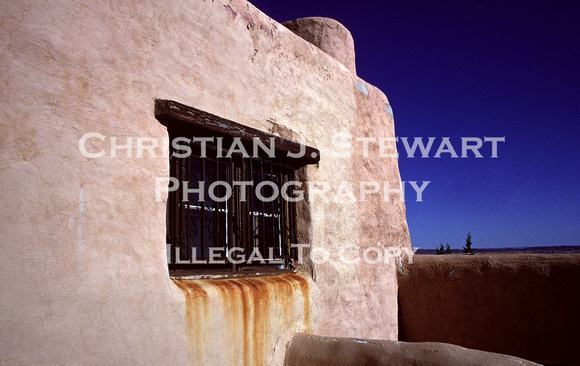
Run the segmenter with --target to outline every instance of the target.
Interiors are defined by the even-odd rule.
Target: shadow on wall
[[[558,365],[580,365],[580,291],[580,253],[567,254],[485,254],[472,256],[458,255],[417,255],[412,264],[406,264],[399,273],[399,336],[401,341],[424,342],[446,342],[470,348],[512,355],[543,363]]]

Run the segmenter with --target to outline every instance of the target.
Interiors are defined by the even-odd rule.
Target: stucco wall
[[[580,312],[580,294],[578,290],[580,283],[580,254],[540,254],[436,255],[415,255],[413,263],[405,266],[399,276],[400,338],[405,341],[418,342],[447,342],[470,348],[514,355],[542,363],[576,365],[580,363]]]
[[[408,342],[363,339],[359,338],[325,337],[299,333],[293,337],[287,353],[285,366],[358,366],[362,365],[383,366],[448,366],[452,365],[471,366],[538,366],[539,364],[512,356],[470,349],[445,343],[423,342],[418,343]]]
[[[125,1],[121,2],[60,0],[45,2],[18,0],[5,2],[0,9],[0,124],[0,189],[1,195],[0,226],[0,364],[185,364],[191,358],[188,349],[187,291],[183,291],[168,277],[165,250],[165,198],[155,201],[155,178],[168,176],[168,161],[166,157],[137,156],[134,138],[131,157],[123,150],[111,157],[111,137],[117,137],[120,145],[130,137],[166,138],[168,132],[153,116],[154,98],[171,99],[265,131],[289,130],[321,151],[320,167],[309,166],[306,179],[331,182],[349,181],[355,194],[360,180],[400,180],[395,158],[373,163],[357,157],[333,158],[332,134],[353,135],[378,131],[390,138],[395,134],[385,95],[351,73],[346,67],[242,0]],[[393,260],[374,265],[345,264],[333,258],[328,263],[309,266],[310,331],[325,335],[397,339],[396,278]],[[313,246],[335,251],[347,242],[359,249],[371,245],[410,247],[403,202],[373,199],[373,205],[312,195],[300,217],[310,219],[301,226],[301,237],[310,240]],[[304,330],[304,314],[293,313],[291,322],[271,316],[270,337],[285,340],[284,334]],[[104,141],[92,139],[88,145],[90,152],[105,151],[105,156],[91,160],[79,152],[79,138],[92,131],[107,136]],[[224,347],[221,336],[204,338],[206,349]],[[290,297],[304,305],[304,294],[296,288]],[[273,359],[274,351],[266,349],[262,359]],[[233,303],[224,297],[221,309]],[[214,303],[218,292],[208,292]]]
[[[285,357],[286,346],[297,330],[311,332],[310,303],[310,284],[308,280],[294,274],[285,274],[278,276],[221,280],[175,280],[174,282],[186,295],[187,346],[190,362],[195,365],[281,365]]]

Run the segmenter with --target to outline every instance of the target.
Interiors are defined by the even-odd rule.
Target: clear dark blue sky
[[[396,134],[401,137],[437,137],[430,158],[408,158],[403,145],[399,142],[399,163],[403,181],[432,181],[424,191],[423,202],[415,202],[411,195],[407,195],[407,216],[413,246],[428,249],[448,242],[453,249],[464,245],[466,233],[471,232],[475,248],[580,244],[580,171],[578,161],[580,150],[580,0],[458,0],[454,1],[406,0],[402,1],[250,0],[254,5],[279,22],[307,16],[324,16],[336,19],[350,30],[355,40],[357,74],[386,93],[394,110]],[[460,150],[461,137],[481,137],[505,137],[505,143],[498,143],[498,159],[491,159],[491,143],[486,143],[481,151],[485,158],[454,159],[445,154],[439,159],[432,158],[443,137],[450,137],[454,147]]]

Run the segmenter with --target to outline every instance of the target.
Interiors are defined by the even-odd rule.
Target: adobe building
[[[395,136],[392,108],[383,92],[356,76],[352,36],[339,22],[323,18],[306,18],[280,25],[245,0],[196,0],[107,2],[91,0],[81,2],[16,0],[3,3],[0,12],[1,123],[0,146],[0,251],[1,295],[0,302],[0,364],[282,365],[295,334],[399,341],[398,273],[405,273],[413,257],[399,185],[401,181],[392,140]],[[253,188],[234,184],[239,181],[271,182],[259,193],[285,193],[301,200],[258,200]],[[232,255],[258,248],[273,261],[262,261],[258,254],[245,261],[231,264]],[[211,193],[228,199],[189,200],[190,194]],[[349,144],[357,138],[383,139],[367,146]],[[195,136],[208,139],[206,154]],[[188,157],[176,159],[174,154],[189,150]]]
[[[244,1],[200,1],[144,2],[60,1],[45,3],[21,0],[6,2],[2,8],[1,46],[2,90],[1,178],[2,206],[0,222],[2,287],[0,312],[2,333],[1,363],[86,364],[262,364],[281,364],[290,338],[297,332],[397,340],[396,258],[387,256],[378,264],[344,263],[334,257],[342,245],[351,244],[352,255],[368,246],[410,248],[404,205],[395,193],[385,201],[382,194],[368,194],[364,203],[350,197],[353,191],[358,198],[361,181],[400,182],[396,159],[362,158],[362,151],[336,151],[335,145],[348,141],[347,136],[394,137],[394,126],[387,96],[354,73],[354,45],[349,32],[336,21],[324,20],[309,28],[322,34],[321,50]],[[308,249],[323,248],[334,256],[317,265],[307,256],[290,271],[265,277],[174,281],[168,271],[168,258],[175,252],[167,249],[168,189],[159,191],[158,179],[170,177],[170,160],[160,145],[172,132],[191,125],[186,115],[195,110],[216,122],[228,120],[249,134],[263,132],[265,141],[274,136],[277,148],[287,142],[304,145],[321,156],[289,163],[303,186],[305,199],[294,206],[294,243],[312,244]],[[198,122],[204,132],[226,137],[228,132],[203,130],[203,122]],[[375,156],[378,143],[369,153]]]

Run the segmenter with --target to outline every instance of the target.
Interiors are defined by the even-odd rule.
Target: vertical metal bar
[[[175,229],[174,242],[175,247],[181,247],[181,231],[180,212],[180,208],[181,204],[180,200],[182,187],[180,186],[176,192],[177,192],[175,199],[174,214],[174,220],[175,218],[174,225]],[[175,167],[176,179],[181,182],[181,178],[180,170],[181,168],[179,159],[175,158]],[[177,262],[177,257],[176,260]]]
[[[281,232],[282,212],[284,199],[283,196],[282,188],[284,184],[284,181],[281,168],[281,164],[279,161],[277,164],[277,171],[276,175],[279,182],[279,193],[277,201],[277,214],[278,216],[276,222],[276,239],[277,245],[276,252],[277,256],[281,256],[282,252],[282,244],[283,246]]]
[[[243,215],[243,208],[245,208],[241,200],[241,192],[242,186],[237,186],[236,192],[237,196],[233,203],[234,210],[232,213],[235,223],[231,230],[236,234],[234,237],[234,242],[232,242],[232,246],[239,247],[243,247],[244,243],[244,239],[241,234]],[[243,165],[240,159],[239,165],[237,159],[233,159],[233,169],[235,173],[234,177],[240,181],[244,180],[242,169]]]
[[[241,191],[243,186],[237,186],[236,192],[238,195],[235,201],[234,200],[235,214],[234,212],[236,227],[235,225],[236,234],[234,246],[244,248],[245,243],[245,239],[243,235],[244,211],[245,207],[245,203],[241,202]],[[243,160],[239,166],[236,166],[236,160],[234,160],[234,169],[236,172],[236,176],[240,181],[244,181]],[[239,176],[237,173],[239,170]]]
[[[237,176],[235,170],[234,159],[233,157],[229,159],[228,169],[229,173],[228,178],[228,182],[232,188],[232,196],[226,203],[227,210],[226,215],[226,233],[228,240],[226,244],[227,249],[226,256],[231,261],[227,264],[231,265],[231,270],[236,272],[236,266],[233,260],[227,256],[227,254],[231,248],[232,248],[236,245],[235,241],[235,237],[234,228],[236,227],[235,222],[235,206],[239,199],[238,195],[236,193],[238,188],[235,188],[233,183]]]
[[[255,181],[252,186],[252,190],[250,191],[249,214],[250,212],[249,218],[249,222],[250,220],[251,227],[249,231],[249,239],[250,239],[249,243],[251,243],[251,247],[252,249],[255,245],[254,234],[254,221],[255,217],[254,202],[254,193]],[[253,158],[251,157],[249,158],[250,162],[250,167],[249,172],[250,180],[253,181]]]
[[[242,239],[242,246],[243,250],[246,255],[250,245],[250,214],[249,216],[250,201],[252,198],[250,192],[249,187],[245,186],[243,188],[246,194],[246,201],[241,204],[241,217],[240,236]],[[248,180],[248,166],[246,163],[245,158],[241,158],[242,163],[241,166],[242,180],[247,181],[251,181],[251,176]]]
[[[287,229],[288,241],[290,244],[294,243],[292,232],[293,223],[292,220],[292,211],[291,206],[292,202],[287,202],[286,205],[287,213],[288,227]],[[292,181],[293,179],[289,166],[286,166],[286,172],[288,180]],[[294,190],[292,186],[290,186],[288,191],[288,195],[293,197],[294,195]],[[289,245],[287,249],[287,254],[291,254],[291,246]]]
[[[272,241],[270,246],[274,249],[272,251],[276,250],[275,229],[275,224],[274,226],[275,220],[275,206],[274,201],[276,200],[272,200],[270,203],[271,209],[271,216],[270,225],[272,232],[272,233],[271,237]],[[272,159],[269,159],[270,163],[270,179],[272,179],[273,183],[276,183],[276,179],[274,178],[273,169],[273,164],[274,164]],[[278,195],[280,194],[280,190],[278,188]]]
[[[178,226],[179,230],[179,234],[180,258],[182,250],[183,251],[185,243],[184,232],[184,207],[183,196],[181,193],[178,198],[179,204],[179,208],[178,212],[179,218],[179,224]],[[179,158],[178,161],[179,181],[183,181],[183,159]]]
[[[192,262],[193,252],[191,247],[192,241],[190,237],[190,231],[191,205],[191,201],[190,196],[188,193],[187,201],[184,205],[185,215],[185,241],[187,248],[186,252],[189,258],[190,263]],[[185,157],[187,158],[182,158],[186,166],[185,168],[186,172],[186,179],[191,182],[191,164],[190,157]],[[190,148],[192,147],[192,143],[190,140]]]
[[[294,202],[288,202],[288,208],[289,228],[289,232],[290,244],[297,244],[296,229],[296,208]],[[294,181],[295,177],[293,168],[288,167],[288,175],[290,180]],[[289,195],[293,197],[294,195],[294,190],[291,185],[289,188]],[[295,258],[290,247],[286,250],[291,256],[291,258]]]
[[[280,215],[279,220],[279,229],[280,243],[279,254],[282,258],[285,252],[285,248],[288,246],[286,232],[286,209],[287,201],[284,199],[282,194],[280,194],[279,203],[279,211]],[[281,185],[282,187],[287,180],[282,164],[279,164],[279,173]]]
[[[265,225],[265,213],[266,209],[265,206],[266,206],[264,201],[260,200],[261,219],[261,223],[259,239],[261,239],[261,244],[259,241],[259,249],[263,256],[266,252],[266,248],[267,242],[266,244]],[[264,182],[264,162],[261,158],[259,159],[260,165],[260,180]]]
[[[168,238],[167,238],[170,245],[170,249],[169,260],[170,264],[175,264],[175,255],[176,237],[175,233],[176,229],[175,221],[176,215],[175,211],[176,209],[176,197],[177,195],[175,191],[169,193],[168,200],[168,219],[167,226]],[[172,149],[170,149],[170,177],[176,177],[176,165],[175,158],[171,156],[172,154]]]
[[[206,220],[206,211],[205,213],[206,208],[205,201],[206,197],[205,192],[207,182],[205,182],[206,166],[206,158],[201,157],[202,168],[201,175],[201,179],[204,183],[204,188],[202,192],[203,196],[203,201],[200,201],[201,207],[201,230],[202,234],[201,247],[201,251],[200,258],[205,259],[206,234],[206,228],[205,230]],[[201,194],[200,197],[201,199]]]
[[[289,202],[290,208],[291,208],[292,228],[291,235],[292,233],[292,242],[297,243],[296,221],[296,204],[293,202]],[[295,172],[293,168],[290,168],[290,176],[292,180],[295,180]],[[291,193],[293,197],[294,192],[294,188],[291,188]]]
[[[216,225],[215,231],[216,235],[214,238],[213,243],[215,247],[220,247],[220,230],[219,232],[220,226],[219,224],[220,220],[220,214],[219,210],[220,206],[220,202],[216,200],[215,204],[214,219],[216,221],[215,225]],[[219,155],[216,149],[216,181],[219,181],[220,177],[219,172],[220,174],[220,162],[218,157]]]

